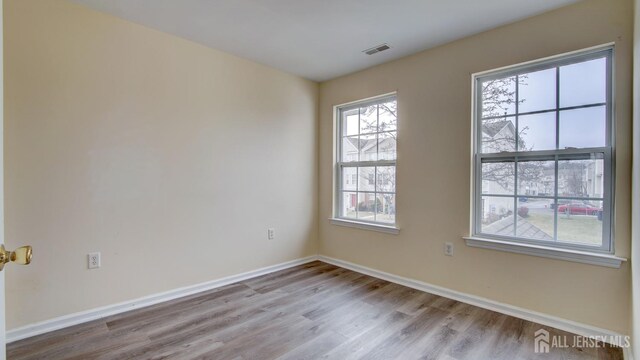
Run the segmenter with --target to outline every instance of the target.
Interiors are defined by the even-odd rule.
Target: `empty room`
[[[0,359],[228,359],[232,360],[303,359],[457,360],[528,359],[640,359],[640,262],[640,52],[640,1],[627,0],[0,0],[0,124]]]

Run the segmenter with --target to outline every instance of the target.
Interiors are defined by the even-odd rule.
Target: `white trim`
[[[522,254],[549,258],[602,266],[614,268],[620,268],[622,262],[627,262],[626,258],[616,256],[609,254],[602,254],[544,246],[503,241],[478,237],[462,237],[465,239],[467,246]]]
[[[395,90],[390,92],[365,98],[363,99],[359,99],[339,104],[333,106],[334,110],[334,114],[337,109],[345,107],[348,107],[352,105],[369,102],[374,101],[385,98],[386,97],[397,96],[397,90]]]
[[[370,223],[355,221],[348,220],[339,218],[330,218],[331,223],[334,225],[356,228],[360,229],[380,232],[397,235],[400,231],[400,229],[396,227]]]
[[[545,325],[569,332],[578,335],[589,337],[590,336],[604,336],[608,339],[623,335],[613,331],[596,327],[522,308],[481,297],[449,289],[439,286],[377,270],[346,261],[320,255],[318,260],[354,271],[415,289],[455,300],[511,316]]]
[[[563,53],[533,60],[527,61],[512,65],[509,65],[493,69],[472,73],[472,77],[477,77],[482,76],[496,72],[499,72],[512,69],[518,67],[524,67],[530,65],[544,62],[548,62],[576,55],[579,55],[584,53],[595,52],[609,48],[613,48],[615,46],[615,42],[610,42],[586,48]]]
[[[318,260],[364,274],[426,292],[445,297],[515,317],[549,326],[583,336],[605,336],[609,338],[622,335],[612,331],[591,326],[502,303],[419,281],[395,275],[345,261],[321,255],[315,255],[286,262],[215,280],[151,295],[136,299],[68,315],[14,329],[7,331],[7,344],[16,341],[105,317],[187,296],[267,274]],[[623,348],[624,359],[633,360],[631,348]]]
[[[614,65],[615,42],[584,49],[472,74],[472,137],[471,212],[470,233],[472,237],[487,238],[481,233],[482,197],[494,195],[482,193],[482,173],[481,169],[484,159],[494,159],[517,162],[527,157],[534,159],[540,156],[549,156],[549,160],[555,161],[555,189],[552,198],[557,199],[564,198],[558,194],[558,166],[559,156],[563,155],[563,160],[572,158],[569,154],[573,155],[603,153],[604,163],[604,192],[602,199],[604,214],[602,221],[602,231],[603,242],[597,250],[614,254],[614,228],[613,224],[615,193],[615,139],[613,126],[615,122],[614,80]],[[578,107],[562,107],[559,101],[560,80],[556,78],[556,102],[554,108],[543,109],[549,113],[555,113],[556,123],[555,128],[559,127],[560,111],[594,106],[606,105],[607,110],[606,123],[606,140],[604,146],[597,148],[562,149],[527,151],[521,151],[516,148],[512,151],[487,154],[481,151],[482,134],[480,130],[481,120],[482,95],[479,86],[487,79],[497,79],[545,69],[556,69],[556,76],[559,76],[559,67],[602,58],[606,59],[606,101],[602,103],[585,104]],[[519,238],[513,235],[500,237],[537,242],[543,247],[552,248],[556,247],[585,252],[591,252],[593,247],[574,243],[561,242],[547,243],[536,240]],[[515,182],[514,194],[506,196],[513,199],[513,208],[517,209],[518,187],[518,181]],[[532,113],[520,113],[518,109],[518,101],[516,101],[514,113],[517,128],[518,114],[527,115]],[[557,240],[557,212],[555,212],[555,224],[553,238]],[[602,261],[594,261],[589,260],[585,262],[602,266]],[[494,248],[486,244],[477,243],[477,247]],[[603,266],[620,267],[614,261]],[[557,130],[556,132],[556,146],[560,145]],[[553,258],[564,259],[560,255]]]
[[[364,106],[377,105],[384,102],[393,101],[397,102],[397,91],[343,104],[334,106],[334,156],[333,185],[333,204],[332,217],[337,220],[344,220],[340,216],[343,206],[344,199],[342,195],[345,191],[343,188],[342,179],[344,172],[344,168],[367,166],[371,167],[384,166],[390,166],[397,167],[397,155],[395,160],[358,161],[352,162],[343,160],[343,124],[344,120],[343,116],[344,112],[352,111]],[[358,188],[359,180],[354,193],[366,193],[377,194],[384,193],[397,195],[397,188],[392,192],[377,192],[377,180],[374,191],[360,191]],[[383,232],[394,233],[393,231],[385,231],[384,229],[395,228],[397,224],[397,214],[396,212],[394,223],[390,227],[382,223]],[[382,132],[377,129],[375,133],[370,133],[378,138],[378,135],[384,133],[398,133],[397,123],[396,129]],[[375,222],[360,221],[356,220],[357,223],[376,224]],[[359,228],[371,230],[376,230],[376,229],[364,226]],[[358,128],[360,128],[361,117],[358,114]],[[358,139],[362,134],[358,129]],[[376,115],[379,123],[379,110]],[[377,171],[375,177],[377,178]],[[351,226],[347,224],[344,226]]]
[[[632,347],[626,347],[622,348],[623,355],[623,359],[628,360],[634,360],[633,354]]]
[[[7,343],[16,341],[60,329],[132,310],[141,308],[206,291],[249,279],[289,268],[317,260],[319,258],[314,255],[238,274],[211,281],[154,294],[123,302],[63,316],[28,325],[7,331],[6,338]]]

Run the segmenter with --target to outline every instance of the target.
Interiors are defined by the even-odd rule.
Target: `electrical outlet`
[[[269,228],[268,231],[268,240],[273,240],[275,237],[275,229],[271,228]]]
[[[445,242],[444,247],[444,254],[448,256],[453,256],[454,250],[454,248],[453,243],[449,242]]]
[[[100,268],[101,264],[100,252],[95,252],[93,253],[89,253],[88,256],[88,267],[89,269],[93,269]]]

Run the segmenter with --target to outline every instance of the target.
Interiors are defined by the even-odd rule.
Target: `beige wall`
[[[616,254],[630,256],[631,70],[632,29],[631,0],[590,0],[322,84],[318,95],[317,84],[60,0],[5,0],[5,155],[6,237],[9,248],[30,242],[35,248],[34,264],[7,271],[7,326],[11,328],[205,281],[317,253],[341,259],[521,307],[625,333],[630,330],[630,266],[615,269],[466,247],[461,237],[469,233],[470,89],[471,73],[609,42],[616,41],[617,143]],[[331,225],[332,161],[332,105],[398,90],[399,101],[398,217],[401,233],[396,236]],[[86,270],[86,253],[102,251],[102,269]],[[441,251],[445,240],[455,243],[455,257],[445,257]],[[266,241],[266,228],[276,227],[276,241]],[[315,125],[318,96],[320,100],[319,132]]]
[[[635,359],[640,359],[640,0],[634,0],[634,31],[633,64],[634,69],[633,76],[633,153],[632,202],[633,206],[632,211],[632,238],[631,255],[632,277],[631,285],[632,295],[632,341]]]
[[[482,71],[615,41],[617,167],[616,222],[616,255],[630,256],[631,68],[632,34],[632,0],[587,0],[577,4],[461,40],[396,61],[320,84],[320,156],[319,223],[320,253],[399,275],[536,311],[624,333],[629,331],[630,267],[627,263],[616,269],[517,254],[467,247],[461,237],[469,233],[470,183],[470,153],[471,73]],[[397,236],[331,225],[328,219],[332,214],[333,105],[395,91],[398,95],[399,131],[398,136],[397,211],[401,233]],[[455,244],[455,257],[444,257],[443,244],[446,240]]]
[[[5,111],[6,239],[10,249],[25,243],[34,245],[34,264],[7,271],[7,329],[51,318],[223,277],[317,253],[317,84],[159,32],[58,0],[5,0]],[[87,252],[102,251],[102,269],[87,270]],[[276,240],[267,241],[267,227],[276,228]]]
[[[5,302],[5,277],[3,272],[0,276],[0,312],[6,313]],[[2,8],[3,0],[0,0],[0,70],[2,67],[4,57],[3,54],[3,35],[3,23]],[[6,338],[6,330],[1,321],[0,324],[0,351],[0,359],[4,360],[4,354],[6,354],[6,346],[5,342]],[[3,112],[4,106],[3,95],[4,73],[0,71],[0,124],[3,124]],[[3,182],[4,178],[3,172],[4,168],[4,161],[3,146],[0,146],[0,173],[0,186],[4,186]],[[0,243],[4,243],[4,206],[0,210]],[[3,130],[3,126],[0,126],[0,144],[3,144],[4,135]],[[4,192],[0,190],[0,201],[4,204]]]

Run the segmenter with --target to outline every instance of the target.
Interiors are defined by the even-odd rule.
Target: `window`
[[[612,47],[601,48],[485,73],[474,76],[475,114],[473,237],[591,252],[613,253],[612,234],[613,165],[612,106]]]
[[[337,108],[337,127],[336,196],[335,217],[341,219],[387,226],[395,226],[396,202],[396,149],[397,127],[397,104],[395,95],[381,97],[343,106]]]

